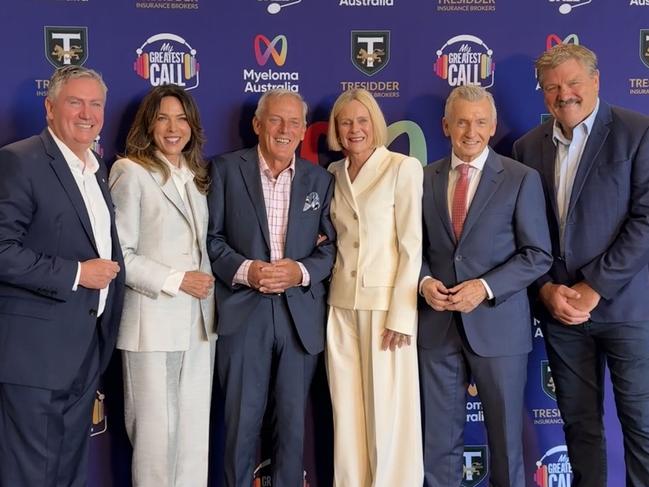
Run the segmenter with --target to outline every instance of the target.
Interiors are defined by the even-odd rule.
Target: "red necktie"
[[[459,178],[456,183],[453,196],[451,213],[452,219],[452,223],[455,236],[458,241],[462,232],[467,213],[467,197],[469,181],[469,170],[471,166],[463,163],[456,167],[460,174]]]

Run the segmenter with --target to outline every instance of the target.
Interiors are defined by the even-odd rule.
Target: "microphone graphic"
[[[272,14],[276,14],[279,13],[282,8],[300,3],[303,0],[296,0],[294,1],[282,4],[275,2],[270,3],[267,8],[268,13]]]
[[[592,2],[592,0],[588,0],[584,2],[576,4],[577,5],[572,5],[568,3],[563,3],[559,8],[559,12],[562,14],[566,14],[570,13],[573,8],[579,7],[585,5],[586,5]]]

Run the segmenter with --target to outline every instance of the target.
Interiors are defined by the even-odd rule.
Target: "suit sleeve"
[[[639,270],[649,264],[649,128],[642,136],[638,149],[632,161],[630,188],[631,192],[627,217],[623,223],[616,237],[606,251],[581,269],[585,281],[605,299],[611,299],[627,284],[632,280]]]
[[[553,281],[549,273],[550,268],[545,274],[543,274],[530,285],[530,289],[533,296],[538,295],[539,290],[547,283]],[[522,144],[520,139],[513,144],[512,153],[512,158],[515,160],[525,164],[525,158],[523,154]],[[544,200],[543,205],[548,205]],[[550,245],[550,251],[552,254],[552,248]],[[546,222],[547,225],[547,219]]]
[[[308,257],[298,260],[306,269],[310,277],[310,285],[324,281],[329,277],[332,269],[335,257],[336,251],[335,243],[336,239],[335,231],[330,218],[330,208],[334,185],[333,178],[328,172],[325,175],[328,181],[326,192],[324,197],[320,219],[319,234],[326,236],[326,240],[315,246],[312,253]]]
[[[514,234],[517,251],[501,265],[488,272],[481,277],[486,280],[494,294],[494,304],[498,305],[514,294],[526,288],[550,269],[552,263],[551,246],[547,218],[545,212],[545,202],[540,177],[537,171],[530,170],[526,173],[521,183],[514,212]]]
[[[236,252],[227,242],[225,223],[225,214],[226,206],[223,180],[217,167],[222,159],[216,158],[210,165],[210,189],[207,197],[209,214],[209,222],[207,236],[207,248],[214,275],[225,285],[233,290],[241,286],[234,283],[234,278],[241,265],[247,258]]]
[[[417,321],[417,302],[419,278],[422,265],[422,210],[423,170],[418,160],[408,157],[401,162],[397,175],[395,187],[394,212],[397,240],[398,261],[390,305],[387,315],[385,327],[391,330],[410,335],[414,334]]]
[[[131,162],[126,160],[116,161],[112,168],[109,180],[111,194],[115,207],[115,219],[118,232],[126,270],[126,285],[136,291],[154,299],[160,294],[167,278],[173,269],[144,255],[138,253],[139,244],[142,221],[141,210],[143,206],[141,185],[138,168]],[[159,244],[164,245],[164,241]]]
[[[10,285],[26,289],[44,296],[64,301],[70,297],[78,267],[78,262],[47,253],[39,249],[31,248],[25,242],[26,236],[31,229],[34,215],[38,210],[38,205],[31,174],[26,164],[22,162],[20,156],[9,150],[4,149],[0,151],[0,170],[2,174],[0,178],[0,281]],[[45,241],[42,248],[47,248]]]

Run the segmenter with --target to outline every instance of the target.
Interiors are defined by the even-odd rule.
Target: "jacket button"
[[[358,220],[358,216],[355,212],[353,215],[353,219],[356,220]]]
[[[462,256],[461,255],[457,255],[455,258],[456,261],[460,261],[462,260]]]
[[[92,316],[96,316],[97,314],[97,310],[93,309],[90,309],[89,311],[89,315]]]
[[[354,242],[353,245],[354,248],[359,248],[359,242]]]
[[[356,277],[357,273],[354,269],[352,272],[351,270],[351,275],[352,277]]]

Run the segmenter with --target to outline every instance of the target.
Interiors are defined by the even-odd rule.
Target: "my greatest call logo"
[[[436,51],[437,58],[433,65],[434,74],[447,81],[449,85],[453,87],[463,85],[477,85],[486,88],[493,86],[495,77],[495,64],[492,57],[494,52],[479,38],[473,35],[463,34],[448,39],[440,49]]]
[[[199,64],[196,58],[196,50],[192,48],[186,40],[177,35],[169,33],[160,33],[150,37],[136,50],[137,58],[133,65],[134,71],[142,78],[148,80],[152,86],[156,86],[168,84],[175,84],[189,91],[199,86]]]

